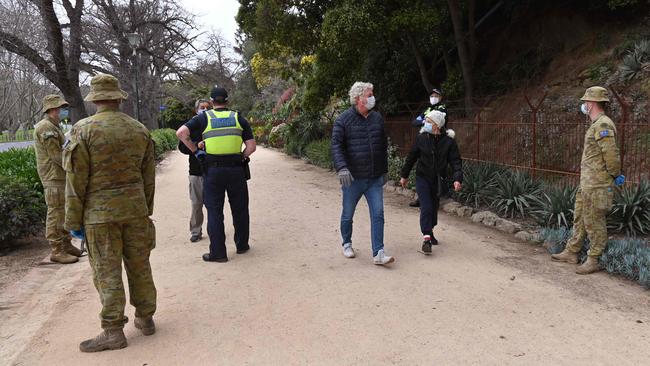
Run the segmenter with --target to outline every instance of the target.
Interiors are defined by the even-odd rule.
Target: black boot
[[[420,203],[419,198],[417,198],[408,204],[410,205],[408,206],[413,207],[420,207]]]

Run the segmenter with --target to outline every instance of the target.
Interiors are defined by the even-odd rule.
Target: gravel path
[[[200,258],[207,248],[207,238],[196,244],[189,243],[186,156],[172,152],[158,170],[156,200],[157,247],[151,256],[159,298],[156,335],[144,338],[133,326],[133,307],[126,306],[130,321],[125,330],[130,347],[117,351],[88,354],[78,352],[78,342],[99,333],[99,303],[85,258],[78,265],[36,268],[22,281],[0,294],[0,364],[15,365],[471,365],[643,365],[650,359],[650,293],[636,285],[601,272],[584,278],[574,274],[572,265],[552,263],[541,247],[521,243],[510,237],[459,218],[442,215],[437,235],[441,243],[428,258],[419,253],[418,211],[407,206],[407,198],[386,194],[386,250],[398,259],[390,269],[376,266],[371,263],[367,206],[362,202],[357,209],[354,240],[358,258],[348,260],[341,255],[338,222],[340,211],[340,192],[335,175],[274,151],[261,149],[253,156],[251,190],[252,251],[242,256],[234,253],[231,224],[226,223],[230,261],[226,264],[204,263]]]

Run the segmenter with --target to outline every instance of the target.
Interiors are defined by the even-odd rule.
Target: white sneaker
[[[395,261],[395,258],[387,255],[386,256],[383,249],[382,249],[380,250],[379,250],[377,255],[374,258],[374,264],[379,265],[385,265],[391,263]]]
[[[345,257],[349,258],[353,258],[355,257],[355,253],[351,243],[347,243],[343,245],[343,253]]]

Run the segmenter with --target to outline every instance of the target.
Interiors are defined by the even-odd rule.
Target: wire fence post
[[[480,160],[480,120],[481,108],[479,108],[475,115],[475,122],[477,131],[476,136],[476,160]]]
[[[626,138],[626,132],[629,120],[629,112],[631,105],[629,101],[625,98],[620,95],[614,88],[610,88],[614,96],[621,106],[622,118],[620,125],[621,130],[620,137],[620,152],[621,166],[623,166],[625,156],[626,152],[626,146],[625,142]]]
[[[530,165],[532,176],[535,177],[537,168],[537,163],[536,165],[537,157],[537,122],[538,112],[545,99],[547,96],[547,92],[545,92],[537,104],[534,106],[527,94],[524,95],[526,101],[530,108],[532,112],[531,125],[532,123],[532,151],[531,149],[532,156],[531,165]]]

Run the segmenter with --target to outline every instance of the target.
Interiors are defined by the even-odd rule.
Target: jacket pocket
[[[73,172],[72,155],[75,149],[77,148],[78,144],[77,142],[67,142],[64,146],[62,154],[62,163],[63,169],[67,172]]]

